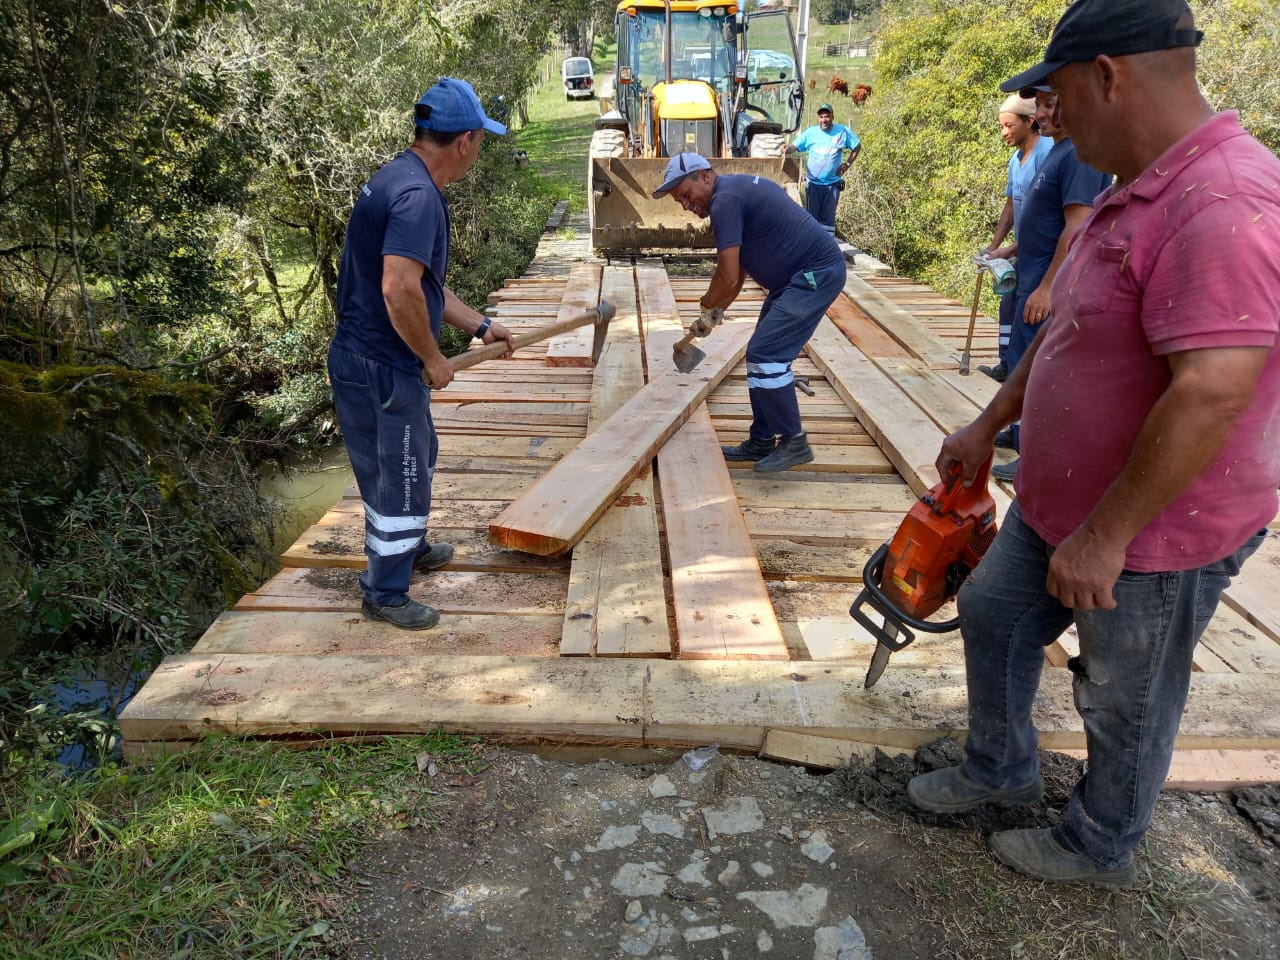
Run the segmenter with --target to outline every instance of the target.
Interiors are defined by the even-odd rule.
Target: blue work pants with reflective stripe
[[[750,436],[758,440],[772,440],[777,436],[793,436],[803,432],[791,365],[813,333],[828,308],[843,289],[847,268],[842,260],[828,266],[795,274],[786,285],[770,292],[765,300],[746,353],[749,395],[753,414]]]
[[[335,409],[363,503],[365,515],[365,549],[368,566],[360,581],[367,600],[380,605],[396,605],[406,600],[414,562],[423,548],[431,499],[431,481],[438,453],[438,441],[430,413],[430,392],[419,375],[332,345],[327,359]]]

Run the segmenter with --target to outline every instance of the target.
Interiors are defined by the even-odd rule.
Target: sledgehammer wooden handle
[[[528,333],[518,335],[513,338],[513,350],[545,340],[564,332],[593,322],[606,327],[616,313],[614,306],[606,301],[601,301],[596,307]],[[506,341],[499,340],[451,358],[450,363],[455,372],[505,355],[508,348]],[[601,332],[597,332],[597,337],[601,337]]]

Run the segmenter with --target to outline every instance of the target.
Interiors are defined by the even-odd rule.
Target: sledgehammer
[[[592,354],[593,365],[599,360],[607,335],[608,326],[616,312],[614,305],[602,300],[596,307],[531,332],[514,336],[511,349],[516,349],[551,338],[556,335],[589,323],[594,323]],[[450,362],[455,372],[505,355],[508,349],[507,342],[499,340],[451,358]]]

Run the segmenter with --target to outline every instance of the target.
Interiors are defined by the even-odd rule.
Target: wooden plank
[[[493,543],[541,555],[558,555],[569,550],[630,481],[647,468],[655,453],[743,356],[754,325],[736,322],[725,324],[701,342],[708,357],[690,375],[672,371],[655,378],[593,433],[572,453],[564,457],[526,493],[508,507],[489,528]]]
[[[646,468],[633,478],[574,546],[560,650],[562,655],[633,656],[670,656],[672,646],[663,581],[662,562],[652,471]],[[594,379],[588,429],[595,431],[629,401],[644,385],[641,339],[633,269],[610,266],[604,272],[602,297],[614,304],[617,311]]]
[[[926,325],[898,306],[886,295],[856,274],[852,273],[848,276],[843,292],[879,325],[914,356],[922,360],[931,367],[938,368],[955,367],[958,363],[957,352],[929,330]]]
[[[787,659],[789,653],[771,604],[760,566],[739,507],[717,436],[705,405],[699,407],[658,452],[658,467],[666,530],[675,620],[681,658]],[[638,267],[637,272],[647,343],[650,376],[658,376],[671,365],[671,348],[684,332],[664,271]]]
[[[908,487],[898,481],[856,483],[807,481],[800,479],[774,479],[753,473],[743,475],[736,472],[732,475],[735,490],[740,501],[746,506],[801,509],[815,508],[837,503],[848,510],[898,512],[899,519],[918,499]],[[889,477],[877,476],[876,481],[888,481]]]
[[[559,572],[541,571],[529,573],[497,572],[473,572],[439,569],[415,579],[410,589],[411,597],[434,606],[443,613],[563,617],[568,577]],[[313,612],[334,611],[356,612],[360,610],[362,596],[358,581],[360,570],[346,567],[287,567],[236,603],[235,609]]]
[[[1191,792],[1219,792],[1236,790],[1246,787],[1280,782],[1280,752],[1272,750],[1218,749],[1188,750],[1175,750],[1163,789]],[[1087,751],[1065,749],[1060,752],[1079,760],[1087,760]]]
[[[1276,589],[1280,581],[1280,543],[1274,533],[1265,539],[1254,556],[1245,563],[1240,572],[1223,594],[1223,601],[1273,640],[1280,644],[1280,592]]]
[[[780,760],[818,769],[835,769],[848,766],[854,758],[867,763],[874,762],[876,751],[880,751],[891,757],[911,755],[912,751],[901,747],[885,746],[859,741],[822,737],[782,730],[770,730],[766,734],[759,754],[761,758]]]
[[[600,300],[601,268],[598,264],[577,263],[571,268],[556,320],[565,319],[596,307]],[[588,324],[582,327],[560,334],[548,341],[546,351],[546,363],[551,366],[588,367],[592,366],[592,347],[594,340],[594,324]]]
[[[980,411],[979,407],[944,380],[938,377],[921,361],[910,359],[880,359],[875,364],[883,371],[943,430],[944,434],[954,433],[974,420]]]
[[[576,743],[605,741],[657,746],[720,742],[725,749],[759,750],[771,729],[910,747],[964,731],[968,718],[963,665],[938,669],[889,671],[871,692],[861,688],[865,665],[815,662],[616,660],[521,657],[345,655],[281,657],[250,654],[191,655],[167,657],[120,715],[122,738],[132,742],[195,738],[207,732],[263,735],[316,732],[419,732],[440,727],[450,732]],[[1280,716],[1273,709],[1280,683],[1274,675],[1195,674],[1176,748],[1280,750]],[[1045,671],[1033,715],[1045,749],[1081,749],[1084,735],[1073,704],[1069,671]],[[311,613],[310,618],[346,616]]]
[[[281,557],[282,565],[294,567],[342,567],[363,570],[367,565],[364,549],[364,531],[363,514],[337,514],[330,512],[320,523],[305,531]],[[496,547],[490,543],[485,528],[445,527],[441,521],[439,505],[433,505],[431,539],[445,538],[454,544],[456,552],[447,569],[480,572],[563,572],[568,570],[568,560],[564,558],[541,557]],[[504,505],[499,501],[489,502],[489,510],[496,510]],[[467,500],[466,505],[473,508],[480,502]]]
[[[882,329],[843,292],[828,309],[827,316],[838,329],[857,347],[870,357],[910,357],[911,353]]]
[[[191,655],[209,657],[256,655],[279,658],[367,655],[390,656],[454,655],[481,656],[556,657],[558,650],[560,619],[546,616],[486,615],[442,613],[439,625],[427,631],[406,631],[383,622],[366,619],[358,614],[313,612],[228,611],[220,616],[192,650]],[[287,674],[292,668],[292,662],[277,662],[274,670]]]

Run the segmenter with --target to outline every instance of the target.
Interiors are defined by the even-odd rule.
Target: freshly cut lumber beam
[[[629,482],[646,469],[657,451],[743,356],[754,325],[736,322],[725,324],[701,342],[707,358],[693,371],[685,375],[673,370],[654,379],[511,505],[490,526],[490,538],[494,544],[545,556],[557,556],[570,550]]]
[[[1193,792],[1219,792],[1251,786],[1280,782],[1280,751],[1241,749],[1204,749],[1200,750],[1175,750],[1170,769],[1165,780],[1164,789]],[[1078,760],[1088,759],[1086,750],[1063,750],[1059,751]]]
[[[579,262],[571,269],[557,317],[557,321],[577,315],[596,306],[600,301],[601,266]],[[546,363],[551,366],[588,367],[592,365],[593,323],[558,335],[549,340],[546,350]]]
[[[850,273],[846,281],[844,293],[900,344],[931,367],[938,368],[958,367],[959,358],[957,352],[930,330],[927,325],[893,302],[890,298],[857,274]]]
[[[963,668],[888,671],[873,691],[862,690],[865,664],[783,661],[706,661],[464,656],[273,656],[250,654],[191,654],[166,658],[120,716],[122,738],[132,742],[192,739],[208,732],[254,735],[330,732],[419,732],[441,727],[450,732],[565,742],[622,741],[654,746],[719,741],[726,749],[760,750],[766,731],[776,729],[911,748],[966,729],[967,703]],[[1280,682],[1275,675],[1195,674],[1177,744],[1178,748],[1280,750],[1280,716],[1272,709]],[[1083,732],[1073,704],[1069,671],[1045,671],[1033,713],[1045,749],[1083,749]],[[351,619],[347,614],[313,614],[311,618]],[[315,622],[297,629],[316,631]]]
[[[937,481],[935,463],[944,435],[943,431],[918,408],[906,394],[830,324],[820,324],[807,347],[808,354],[823,370],[828,380],[856,413],[858,418],[916,495],[922,497]],[[1002,518],[1012,501],[995,483],[989,487],[996,504],[997,516]]]
[[[646,469],[633,479],[574,547],[560,647],[560,655],[633,656],[670,656],[672,646],[663,581],[661,549],[652,473]],[[589,432],[601,425],[644,386],[641,339],[633,268],[609,266],[604,271],[602,296],[617,309],[593,382],[588,423]]]
[[[774,611],[710,416],[704,403],[658,452],[658,469],[665,522],[679,654],[680,658],[785,659],[790,655]],[[671,367],[671,347],[683,334],[679,313],[664,270],[641,267],[636,270],[647,344],[650,375],[656,377]]]

